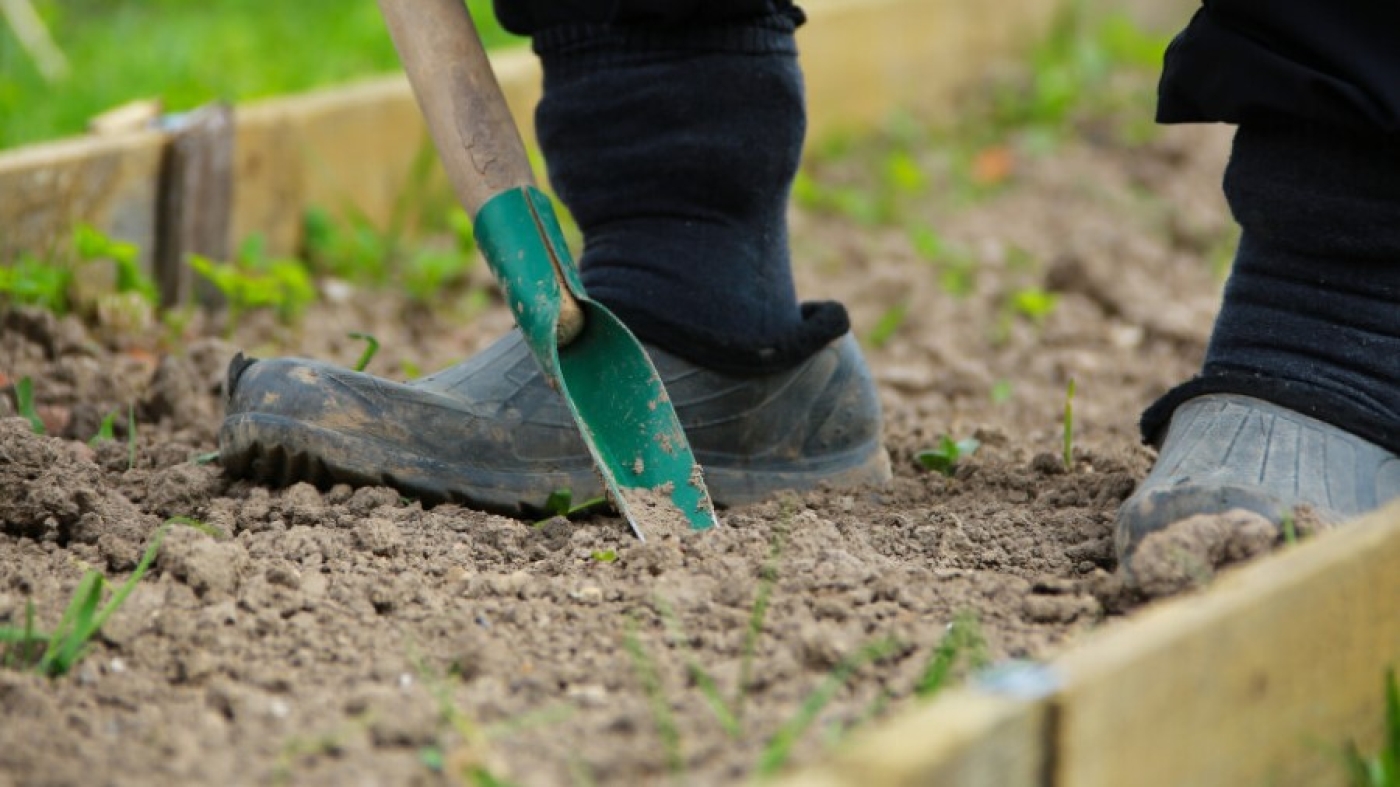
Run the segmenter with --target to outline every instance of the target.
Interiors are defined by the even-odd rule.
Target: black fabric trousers
[[[798,309],[791,282],[782,209],[801,144],[803,110],[790,33],[804,18],[790,0],[496,0],[497,13],[507,29],[531,36],[545,66],[545,98],[536,117],[553,182],[591,240],[582,263],[585,284],[645,338],[707,365],[754,372],[794,363],[847,326],[840,309]],[[1160,435],[1177,404],[1212,391],[1253,395],[1302,411],[1400,452],[1400,0],[1207,0],[1168,50],[1159,90],[1159,122],[1221,122],[1239,125],[1225,193],[1244,235],[1200,374],[1160,399],[1143,414],[1142,431],[1148,441]],[[592,127],[583,137],[566,129],[581,123]],[[611,177],[599,175],[605,166],[623,167]]]
[[[1207,0],[1168,50],[1159,91],[1159,122],[1224,122],[1238,125],[1224,191],[1243,234],[1201,373],[1151,405],[1141,420],[1145,440],[1159,438],[1176,406],[1197,394],[1224,392],[1257,396],[1333,424],[1400,453],[1400,3],[1389,0]]]
[[[641,339],[711,369],[737,374],[764,374],[796,365],[848,330],[850,324],[840,303],[799,303],[792,278],[786,220],[789,192],[800,159],[805,131],[805,98],[793,32],[805,19],[789,0],[496,0],[496,12],[506,29],[530,36],[544,70],[544,92],[536,113],[536,130],[553,188],[576,220],[586,239],[579,269],[589,295],[608,306]]]

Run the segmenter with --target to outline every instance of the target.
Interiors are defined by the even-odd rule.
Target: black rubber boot
[[[1211,394],[1192,399],[1176,409],[1152,471],[1122,507],[1118,517],[1117,544],[1120,561],[1130,561],[1133,550],[1149,535],[1196,514],[1220,514],[1237,508],[1254,512],[1277,524],[1305,505],[1321,523],[1338,524],[1400,497],[1400,457],[1353,434],[1313,418],[1255,398],[1229,394]]]
[[[560,394],[549,388],[518,332],[513,332],[484,352],[460,365],[403,385],[321,362],[299,359],[235,360],[229,370],[227,416],[220,433],[221,462],[228,473],[283,485],[298,481],[390,486],[427,502],[453,501],[507,514],[537,513],[554,490],[569,489],[577,501],[603,495],[603,487]],[[890,475],[888,457],[881,444],[881,416],[875,388],[853,337],[846,335],[790,370],[759,377],[735,377],[708,371],[664,351],[649,347],[717,505],[730,506],[758,501],[784,490],[806,490],[823,483],[843,487],[884,482]]]

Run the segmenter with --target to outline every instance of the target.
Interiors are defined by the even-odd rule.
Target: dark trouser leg
[[[799,161],[805,127],[802,83],[792,34],[803,16],[787,2],[627,3],[497,2],[498,12],[506,26],[531,35],[545,69],[544,95],[537,111],[537,131],[554,187],[581,227],[586,241],[580,269],[588,292],[611,308],[643,339],[708,368],[746,374],[788,369],[848,330],[845,311],[833,303],[799,306],[791,274],[785,216],[790,186]]]
[[[1224,392],[1255,396],[1327,422],[1400,454],[1400,138],[1348,134],[1332,129],[1242,126],[1237,134],[1234,153],[1225,178],[1227,198],[1244,232],[1201,374],[1164,397],[1144,414],[1143,433],[1150,438],[1159,433],[1178,404],[1198,395]]]
[[[1363,0],[1254,3],[1243,0],[1210,0],[1169,49],[1161,85],[1158,119],[1164,122],[1226,122],[1240,125],[1225,182],[1227,199],[1244,232],[1201,373],[1154,403],[1142,417],[1143,435],[1162,447],[1153,471],[1119,512],[1119,557],[1126,559],[1151,534],[1186,516],[1243,507],[1278,522],[1293,508],[1308,505],[1328,519],[1347,519],[1400,495],[1400,264],[1400,5]]]
[[[1326,421],[1400,451],[1400,251],[1400,4],[1353,0],[1303,0],[1263,4],[1242,0],[1208,1],[1169,48],[1160,88],[1158,119],[1163,122],[1226,122],[1240,125],[1226,182],[1227,196],[1244,235],[1201,378],[1166,396],[1143,416],[1144,436],[1154,438],[1177,405],[1190,395],[1222,390],[1259,396]]]

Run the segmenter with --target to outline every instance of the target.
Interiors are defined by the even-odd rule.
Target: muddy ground
[[[224,479],[218,466],[190,461],[215,449],[222,372],[234,351],[291,352],[353,364],[362,347],[347,332],[372,331],[385,346],[370,368],[391,378],[448,364],[487,344],[509,325],[498,303],[468,321],[450,304],[432,314],[389,294],[322,282],[325,297],[295,329],[253,314],[225,340],[214,317],[196,316],[175,344],[19,309],[0,316],[0,369],[9,383],[29,375],[53,437],[35,436],[21,419],[0,420],[0,623],[19,624],[32,600],[42,628],[52,627],[86,568],[123,580],[163,520],[191,516],[206,528],[173,527],[155,564],[73,674],[57,679],[0,669],[0,784],[433,784],[482,774],[520,784],[732,783],[747,778],[772,739],[836,670],[878,645],[879,659],[861,662],[794,746],[792,764],[814,763],[850,729],[904,707],[951,620],[974,613],[991,659],[1046,658],[1144,602],[1116,579],[1112,514],[1151,464],[1135,428],[1140,409],[1200,363],[1233,230],[1218,189],[1230,134],[1223,128],[1171,128],[1140,139],[1102,121],[1082,121],[1056,137],[1018,132],[969,146],[905,123],[900,132],[814,153],[791,220],[802,294],[846,302],[880,383],[895,479],[887,488],[809,494],[723,513],[718,532],[639,544],[615,516],[534,525],[449,505],[426,509],[386,488],[269,489]],[[921,469],[914,456],[946,435],[982,442],[951,477]],[[113,441],[87,446],[104,415],[133,403],[138,426],[132,468],[121,417]],[[1075,379],[1072,469],[1062,466],[1062,418],[1069,379]],[[690,666],[701,665],[737,718],[726,728]],[[1199,566],[1159,587],[1170,590],[1206,579]],[[750,622],[761,596],[768,610],[755,640]],[[837,193],[882,204],[839,207]]]

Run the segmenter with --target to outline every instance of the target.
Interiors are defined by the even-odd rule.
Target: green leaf
[[[924,469],[941,473],[946,476],[952,476],[961,460],[974,454],[982,445],[975,437],[956,441],[950,435],[945,435],[940,438],[939,444],[936,448],[923,451],[916,454],[915,458]]]
[[[544,506],[545,510],[555,516],[567,516],[573,499],[571,489],[557,489],[549,495]]]
[[[103,419],[96,434],[89,441],[89,445],[95,447],[100,443],[106,441],[115,441],[114,425],[117,414],[115,411],[106,415]]]
[[[38,415],[35,407],[33,395],[33,384],[30,377],[26,376],[15,382],[15,389],[18,414],[28,420],[34,433],[41,435],[45,434],[46,430],[43,421]]]
[[[368,365],[372,359],[377,353],[380,347],[379,341],[372,334],[357,332],[352,332],[347,335],[352,339],[361,340],[366,341],[366,347],[353,368],[358,372],[362,372]]]
[[[883,313],[866,337],[867,343],[874,348],[880,348],[886,345],[907,319],[909,308],[908,301],[891,307]]]
[[[617,552],[611,550],[595,550],[590,554],[591,559],[597,562],[604,563],[614,563],[618,558]]]

